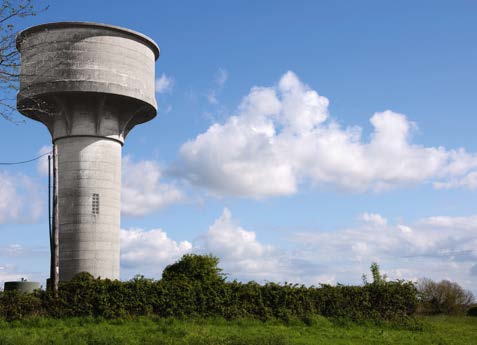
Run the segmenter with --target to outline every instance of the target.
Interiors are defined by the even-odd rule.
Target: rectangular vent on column
[[[92,213],[95,214],[99,214],[99,194],[94,193],[92,197]]]

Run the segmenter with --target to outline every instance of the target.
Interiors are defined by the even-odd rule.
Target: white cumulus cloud
[[[198,237],[194,242],[195,245],[194,250],[198,252],[207,253],[211,253],[220,258],[221,264],[225,272],[231,273],[232,278],[263,281],[267,280],[284,281],[291,272],[291,268],[288,264],[285,253],[270,245],[266,245],[261,243],[257,240],[255,232],[244,229],[232,218],[232,214],[228,209],[224,209],[222,215],[211,225],[206,233]]]
[[[41,214],[42,210],[43,199],[40,194],[40,187],[32,178],[20,173],[12,174],[4,171],[0,171],[0,224],[5,223],[10,223],[14,222],[19,223],[27,223],[36,221]]]
[[[338,271],[343,270],[338,276],[338,281],[345,281],[351,277],[357,278],[358,272],[366,272],[370,262],[375,261],[385,267],[389,276],[394,279],[415,279],[423,277],[429,277],[433,279],[448,279],[459,282],[469,288],[476,283],[470,271],[477,260],[477,216],[467,217],[430,217],[422,219],[412,224],[365,223],[359,226],[330,232],[311,232],[296,234],[294,239],[298,246],[298,250],[303,259],[312,262],[320,262]]]
[[[192,249],[192,244],[187,241],[177,242],[168,237],[167,233],[160,229],[155,229],[147,231],[140,229],[125,229],[121,231],[121,265],[128,269],[132,269],[137,273],[150,273],[157,276],[161,273],[165,266],[174,262],[179,259],[182,255],[188,252]]]
[[[216,255],[220,260],[220,266],[231,278],[245,281],[254,280],[262,283],[267,281],[311,284],[330,283],[360,284],[362,273],[369,273],[369,267],[372,262],[377,262],[390,279],[401,279],[416,280],[423,277],[429,277],[436,280],[448,279],[456,282],[471,290],[477,282],[477,216],[461,217],[428,217],[409,224],[382,222],[375,219],[386,219],[371,216],[371,222],[361,222],[353,227],[331,231],[314,231],[294,234],[283,242],[287,249],[267,244],[258,239],[257,232],[242,227],[227,208],[204,233],[194,239],[179,242],[172,239],[161,229],[147,231],[135,229],[121,231],[121,257],[123,267],[148,272],[158,278],[163,268],[180,258],[183,254],[192,252]]]
[[[146,230],[138,229],[121,230],[121,264],[126,270],[125,274],[132,273],[151,274],[158,279],[164,267],[176,261],[183,255],[191,252],[216,255],[220,260],[220,266],[226,273],[230,273],[232,279],[264,281],[284,281],[292,277],[298,280],[297,271],[291,265],[288,256],[285,252],[271,246],[260,243],[257,239],[255,232],[247,230],[239,226],[228,209],[224,209],[223,213],[209,228],[206,232],[191,241],[183,241],[179,242],[172,240],[166,232],[161,229]]]
[[[436,189],[446,189],[463,188],[473,190],[477,189],[477,171],[473,171],[461,177],[453,178],[448,181],[435,182],[434,185]]]
[[[477,171],[477,155],[468,153],[464,149],[450,150],[440,147],[426,147],[412,142],[412,133],[418,127],[404,115],[388,110],[376,113],[369,119],[373,130],[369,138],[362,137],[362,128],[355,126],[343,127],[329,117],[328,110],[329,101],[305,84],[292,72],[286,72],[275,87],[253,87],[250,92],[242,101],[235,115],[231,116],[223,123],[214,123],[208,130],[182,145],[178,165],[180,174],[192,183],[207,188],[215,195],[233,195],[257,198],[294,194],[302,183],[317,186],[333,186],[337,188],[359,192],[370,190],[379,191],[399,186],[425,182],[433,182],[436,188],[447,188],[461,186],[473,187]]]
[[[162,182],[163,175],[161,166],[155,161],[144,160],[135,163],[130,156],[125,156],[122,161],[122,180],[121,209],[124,215],[138,216],[146,214],[180,201],[183,200],[183,194],[175,185]]]
[[[362,221],[370,224],[374,224],[378,226],[382,226],[387,224],[387,219],[380,215],[381,214],[371,213],[364,213],[359,216],[359,217]]]
[[[174,85],[174,78],[168,76],[164,73],[163,73],[160,78],[156,79],[155,84],[155,89],[156,93],[161,94],[167,93],[171,91]]]

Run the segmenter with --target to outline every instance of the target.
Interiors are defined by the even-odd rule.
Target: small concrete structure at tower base
[[[19,281],[8,281],[4,283],[4,291],[16,291],[22,293],[32,293],[36,290],[38,290],[41,288],[39,282],[34,282],[23,280]]]
[[[17,36],[17,48],[21,55],[20,89],[17,98],[17,108],[24,115],[45,124],[51,134],[53,143],[57,146],[58,158],[59,256],[59,276],[61,281],[70,280],[76,273],[87,272],[98,278],[119,279],[120,253],[121,149],[127,135],[134,126],[150,120],[156,116],[157,108],[155,97],[155,62],[159,55],[159,48],[151,39],[134,31],[114,26],[94,23],[74,22],[61,22],[41,25],[26,29]]]

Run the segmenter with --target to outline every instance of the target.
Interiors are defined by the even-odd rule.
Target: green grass
[[[394,344],[473,345],[477,344],[477,317],[420,317],[417,322],[402,326],[393,325],[357,324],[346,322],[332,322],[326,318],[316,317],[306,324],[298,321],[285,324],[281,322],[264,322],[249,320],[226,321],[221,319],[189,320],[162,319],[151,317],[141,317],[130,320],[108,320],[89,318],[52,319],[46,318],[36,318],[8,323],[0,320],[0,345],[55,344],[69,344],[73,345],[93,344],[97,345],[108,344],[175,344],[214,345],[218,344],[237,345],[252,345],[325,344],[329,345],[340,344]]]

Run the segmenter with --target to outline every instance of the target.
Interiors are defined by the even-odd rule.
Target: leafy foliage
[[[219,259],[211,255],[185,254],[180,261],[166,267],[163,272],[162,276],[162,280],[169,281],[179,279],[179,280],[196,281],[200,281],[204,283],[221,283],[226,280],[221,268],[218,267]]]
[[[15,291],[4,291],[0,293],[0,316],[9,321],[13,320],[20,319],[27,316],[37,316],[43,314],[42,302],[40,298],[35,294],[29,294],[19,293]]]
[[[456,283],[447,280],[443,280],[440,282],[434,282],[433,280],[424,278],[418,282],[418,288],[420,303],[420,311],[426,314],[453,314],[464,313],[472,303],[474,299],[473,295],[471,292],[464,289]]]
[[[138,276],[126,282],[97,279],[86,273],[81,273],[69,282],[60,283],[58,300],[54,300],[48,292],[39,292],[35,296],[2,294],[0,298],[0,316],[9,320],[37,314],[58,317],[91,317],[120,318],[147,315],[184,318],[195,317],[222,317],[228,319],[239,319],[250,318],[260,320],[280,319],[286,322],[297,319],[310,320],[316,315],[353,320],[396,320],[413,314],[417,305],[417,292],[413,283],[404,281],[374,282],[363,286],[325,285],[318,287],[307,287],[303,285],[269,283],[262,285],[255,282],[242,283],[237,281],[226,282],[216,257],[187,254],[176,263],[165,268],[162,280],[153,280]]]
[[[467,311],[466,315],[468,316],[472,316],[477,317],[477,306],[474,306],[470,307]]]
[[[370,267],[371,272],[373,280],[373,284],[382,284],[386,283],[387,277],[385,274],[383,276],[380,272],[380,268],[379,265],[375,262],[373,262]],[[367,276],[363,273],[362,278],[363,284],[366,285],[370,283],[367,280]]]

